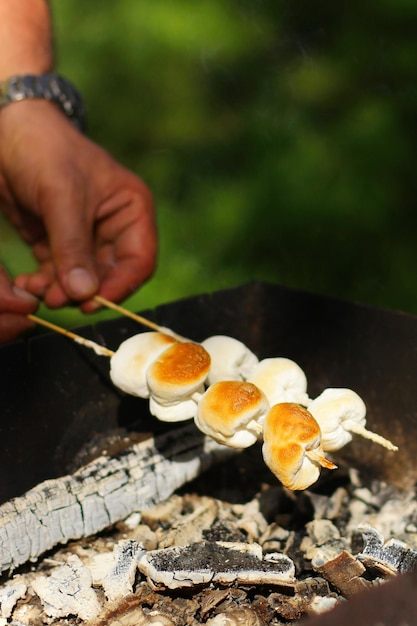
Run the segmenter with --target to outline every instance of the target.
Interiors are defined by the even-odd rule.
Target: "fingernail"
[[[13,284],[12,289],[15,295],[20,299],[29,302],[38,302],[38,299],[33,295],[27,291]]]
[[[87,298],[94,294],[98,287],[97,278],[84,268],[74,268],[67,274],[67,288],[71,296],[82,299]]]

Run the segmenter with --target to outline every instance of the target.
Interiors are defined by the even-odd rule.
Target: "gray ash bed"
[[[283,488],[262,462],[259,445],[237,454],[211,443],[189,424],[163,425],[149,415],[145,401],[120,394],[109,381],[108,361],[56,335],[43,335],[0,349],[3,463],[0,471],[2,578],[0,593],[2,623],[29,624],[230,624],[345,623],[350,622],[399,624],[416,619],[416,608],[411,601],[417,545],[417,508],[415,496],[416,410],[417,320],[411,316],[369,308],[255,282],[238,288],[179,301],[146,313],[155,321],[199,342],[211,334],[227,334],[245,342],[260,358],[281,354],[302,364],[313,395],[332,385],[354,388],[367,403],[368,425],[400,446],[396,454],[357,438],[334,456],[338,471],[323,473],[319,481],[306,491],[291,492]],[[81,334],[113,349],[139,329],[131,320],[119,319],[79,330]]]

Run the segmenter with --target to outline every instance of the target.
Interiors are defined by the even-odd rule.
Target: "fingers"
[[[89,298],[98,290],[99,284],[93,252],[93,221],[86,210],[86,203],[84,194],[81,186],[85,181],[77,181],[75,175],[69,182],[68,189],[58,189],[48,186],[44,188],[41,201],[45,218],[45,224],[49,237],[50,248],[56,274],[61,284],[61,288],[57,285],[45,294],[45,300],[48,305],[55,306],[61,306],[65,300],[83,301]]]
[[[72,302],[80,303],[85,312],[98,308],[91,301],[97,292],[117,302],[129,295],[152,274],[156,261],[156,231],[153,204],[150,192],[140,179],[112,159],[108,153],[79,133],[56,108],[34,102],[21,109],[22,116],[14,114],[9,121],[4,145],[9,146],[7,151],[0,149],[0,165],[7,173],[9,215],[21,235],[29,244],[39,264],[38,270],[32,274],[23,274],[17,278],[17,285],[42,299],[49,308],[57,308]],[[27,141],[36,146],[36,151],[27,149]]]
[[[72,211],[71,221],[67,217],[69,207],[64,211],[64,204],[54,206],[48,205],[45,210],[48,215],[47,227],[51,234],[49,247],[42,241],[33,246],[33,250],[40,263],[38,271],[32,274],[22,274],[15,280],[18,285],[44,300],[48,307],[57,308],[65,305],[71,300],[81,300],[82,312],[92,312],[99,307],[91,298],[91,289],[81,290],[86,269],[74,267],[82,255],[93,262],[97,280],[93,294],[99,291],[106,298],[118,302],[130,295],[149,278],[155,268],[157,249],[157,236],[153,200],[148,188],[133,174],[117,166],[116,170],[121,176],[118,190],[110,194],[106,201],[92,210],[76,204]],[[83,241],[79,238],[78,246],[71,246],[72,239],[67,237],[71,227],[75,232],[92,233],[91,238],[86,235]],[[66,275],[58,274],[59,262],[62,267],[74,265]],[[68,286],[73,279],[76,287],[71,291]],[[90,226],[88,217],[91,212],[94,217]],[[53,244],[57,250],[54,258],[53,254]],[[81,217],[76,217],[77,210],[81,213]],[[61,232],[65,232],[60,240],[59,236]],[[63,218],[58,217],[65,211]],[[62,226],[64,220],[66,227]]]
[[[84,164],[82,171],[73,168],[67,189],[57,189],[48,185],[43,190],[42,202],[46,229],[49,236],[51,255],[58,280],[52,283],[45,294],[45,301],[48,306],[55,307],[65,304],[66,299],[81,302],[83,311],[87,312],[97,308],[91,301],[93,295],[98,292],[118,302],[129,295],[150,276],[154,269],[156,260],[156,231],[153,201],[150,191],[139,178],[116,162],[104,151],[87,140],[85,140],[84,157],[88,152],[95,168],[89,168]]]
[[[99,294],[114,302],[119,302],[129,296],[152,275],[156,265],[157,249],[157,233],[154,208],[152,195],[146,186],[132,174],[126,172],[125,186],[121,192],[116,194],[102,207],[100,212],[101,218],[99,226],[96,231],[96,256],[100,282]],[[97,309],[97,304],[91,301],[87,301],[80,306],[84,312],[91,312]]]
[[[39,303],[37,299],[31,294],[12,283],[4,268],[0,267],[0,312],[26,315],[35,311]]]
[[[38,300],[28,292],[13,284],[3,268],[0,267],[0,343],[5,343],[13,340],[26,331],[33,327],[33,323],[25,317],[31,313],[35,312],[39,304]]]
[[[138,227],[135,233],[133,228],[128,230],[125,237],[121,237],[116,252],[116,257],[114,263],[108,265],[102,279],[100,290],[100,294],[109,300],[118,302],[131,295],[137,288],[148,280],[154,271],[156,263],[156,230],[149,224],[146,228],[142,226]]]
[[[0,344],[8,343],[17,339],[26,332],[32,329],[35,325],[34,323],[22,316],[9,313],[0,313]]]
[[[54,280],[55,279],[51,263],[48,267],[39,268],[38,272],[30,274],[28,273],[21,274],[14,279],[15,285],[39,298],[43,298]]]

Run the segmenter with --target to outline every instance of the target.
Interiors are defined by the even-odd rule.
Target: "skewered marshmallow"
[[[335,465],[324,457],[319,425],[312,415],[303,407],[295,403],[281,403],[273,406],[266,417],[264,425],[264,441],[262,452],[266,464],[286,488],[293,490],[302,490],[307,488],[317,480],[320,474],[321,467],[336,469]]]
[[[253,368],[258,363],[258,358],[244,343],[234,338],[224,335],[215,335],[204,340],[201,344],[211,356],[211,366],[207,381],[209,385],[219,381],[230,380],[246,380],[249,376]]]
[[[260,361],[255,365],[250,375],[248,380],[258,386],[266,394],[271,406],[283,402],[294,402],[307,406],[309,400],[307,392],[307,380],[304,372],[297,363],[287,358],[281,357],[267,358]]]
[[[198,403],[197,413],[195,417],[195,423],[200,430],[222,444],[235,448],[245,448],[254,444],[262,433],[262,423],[269,409],[269,404],[266,397],[260,389],[251,383],[247,382],[230,380],[217,382],[211,385],[204,394]]]
[[[197,410],[197,401],[203,394],[197,392],[193,394],[192,399],[185,400],[167,405],[163,405],[151,396],[149,402],[149,412],[161,421],[168,422],[180,422],[195,418]]]
[[[129,394],[145,398],[149,398],[149,390],[146,378],[146,372],[148,367],[160,354],[171,346],[176,343],[173,338],[165,334],[158,332],[145,332],[133,336],[121,343],[118,349],[113,355],[110,360],[110,376],[113,384]]]
[[[175,343],[162,353],[147,369],[147,381],[153,400],[164,406],[171,406],[179,402],[191,399],[194,393],[200,394],[204,392],[204,384],[210,368],[210,357],[208,353],[201,345],[190,342]],[[195,397],[199,399],[200,395]]]
[[[366,407],[359,395],[352,390],[343,388],[328,388],[308,405],[308,409],[318,422],[322,432],[323,449],[327,451],[334,451],[341,448],[352,440],[352,434],[356,433],[395,452],[398,448],[389,441],[381,436],[366,429]]]

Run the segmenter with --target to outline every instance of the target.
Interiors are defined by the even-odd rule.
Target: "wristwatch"
[[[11,103],[21,101],[27,99],[45,99],[56,103],[78,129],[85,130],[86,117],[83,100],[77,89],[65,78],[54,72],[38,75],[21,75],[13,76],[0,83],[0,108],[4,107]]]

